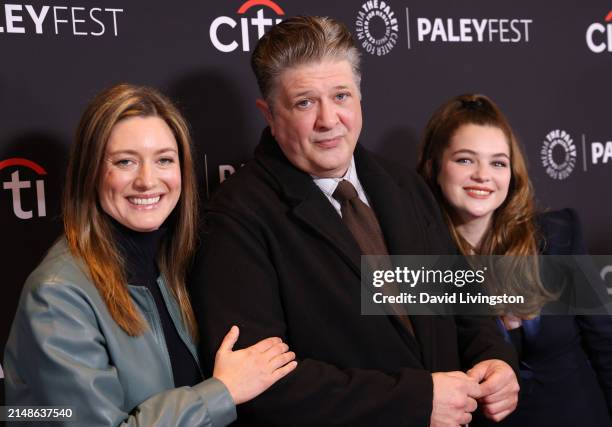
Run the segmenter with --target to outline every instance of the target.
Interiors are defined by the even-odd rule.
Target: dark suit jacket
[[[497,424],[480,421],[477,425],[524,427],[540,427],[544,426],[567,427],[579,426],[590,427],[605,427],[612,426],[610,411],[612,407],[612,317],[606,316],[545,315],[524,323],[520,357],[521,389],[518,408],[504,422]],[[559,255],[586,254],[586,249],[575,211],[566,209],[561,211],[547,213],[539,216],[538,224],[542,240],[542,251],[544,255]],[[557,284],[545,283],[551,289]]]
[[[513,353],[489,318],[465,318],[416,316],[412,319],[418,342],[390,317],[360,315],[360,250],[338,214],[310,177],[290,164],[266,130],[251,162],[224,183],[207,208],[203,247],[196,261],[190,287],[196,314],[201,330],[201,357],[205,365],[212,369],[215,352],[232,323],[241,328],[238,348],[250,345],[266,337],[281,336],[300,359],[297,369],[258,398],[240,407],[238,421],[250,425],[317,426],[321,425],[382,426],[428,426],[432,407],[432,382],[430,372],[466,369],[478,361],[495,358],[513,363]],[[378,218],[391,254],[455,253],[432,196],[416,175],[391,172],[359,145],[354,153],[357,173]]]

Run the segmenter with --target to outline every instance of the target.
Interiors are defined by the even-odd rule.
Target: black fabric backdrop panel
[[[0,314],[0,346],[3,351],[22,283],[61,231],[59,204],[68,151],[81,111],[97,92],[115,83],[126,82],[156,86],[176,101],[192,126],[203,198],[207,198],[231,170],[250,158],[264,123],[254,103],[258,93],[249,65],[250,53],[259,35],[279,19],[299,14],[330,15],[346,23],[357,37],[363,52],[363,99],[364,123],[361,142],[369,148],[413,168],[421,131],[434,108],[454,95],[474,91],[490,96],[504,109],[527,153],[530,170],[540,208],[573,207],[581,216],[588,245],[594,254],[612,253],[612,229],[611,224],[612,130],[610,115],[612,60],[612,4],[608,0],[537,2],[523,0],[500,2],[482,0],[429,2],[421,0],[364,1],[280,1],[261,0],[212,2],[190,1],[176,3],[156,1],[26,2],[17,1],[0,3],[0,252],[4,274]],[[612,272],[605,277],[612,287]]]

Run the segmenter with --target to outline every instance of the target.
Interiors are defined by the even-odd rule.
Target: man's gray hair
[[[327,17],[297,16],[286,20],[272,27],[259,41],[251,57],[251,65],[256,77],[262,96],[269,103],[278,76],[284,71],[289,68],[326,59],[346,60],[351,64],[356,86],[360,87],[361,74],[360,69],[360,53],[354,42],[351,34],[345,25],[335,19]]]

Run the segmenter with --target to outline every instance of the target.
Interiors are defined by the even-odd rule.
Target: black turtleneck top
[[[202,378],[199,368],[192,354],[179,336],[162,296],[157,280],[159,273],[157,262],[159,248],[166,231],[164,227],[150,232],[137,232],[126,227],[112,219],[114,237],[118,248],[124,259],[126,279],[130,285],[146,287],[152,294],[159,315],[172,369],[175,387],[192,386],[200,382]]]

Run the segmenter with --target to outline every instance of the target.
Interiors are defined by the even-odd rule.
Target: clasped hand
[[[472,419],[472,412],[479,406],[486,417],[494,421],[500,421],[508,415],[515,409],[518,402],[518,396],[519,386],[513,370],[507,363],[496,359],[492,359],[478,363],[466,373],[458,371],[433,373],[433,406],[430,427],[455,427],[469,423]]]

